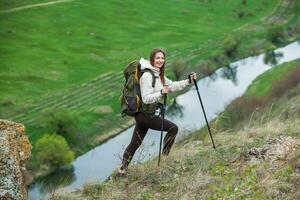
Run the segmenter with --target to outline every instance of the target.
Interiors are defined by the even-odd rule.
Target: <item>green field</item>
[[[98,144],[95,137],[122,126],[127,119],[121,119],[119,112],[119,98],[123,82],[122,71],[129,61],[143,57],[148,58],[149,53],[153,48],[160,47],[166,50],[168,64],[183,59],[191,71],[195,69],[200,62],[209,59],[223,53],[223,39],[229,36],[241,38],[238,57],[247,56],[258,51],[275,46],[266,39],[267,29],[275,24],[284,27],[295,26],[299,21],[299,2],[291,0],[253,0],[249,1],[229,0],[225,2],[220,0],[160,1],[119,1],[75,0],[56,4],[6,12],[10,9],[49,1],[28,0],[24,1],[14,0],[10,1],[6,0],[0,2],[0,94],[0,117],[25,124],[30,139],[33,144],[45,133],[56,131],[49,124],[53,116],[59,115],[63,120],[67,119],[74,134],[68,141],[77,153],[81,153]],[[170,69],[167,76],[174,77]]]

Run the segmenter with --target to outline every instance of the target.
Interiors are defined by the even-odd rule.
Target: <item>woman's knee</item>
[[[172,135],[176,135],[178,132],[178,127],[175,123],[171,128],[169,128],[168,132],[174,134]]]

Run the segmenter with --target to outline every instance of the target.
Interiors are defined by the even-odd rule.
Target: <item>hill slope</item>
[[[217,146],[216,150],[212,149],[205,127],[177,144],[169,157],[163,159],[161,166],[157,168],[157,160],[152,161],[137,165],[132,165],[127,176],[123,178],[114,176],[108,181],[99,185],[88,184],[80,190],[71,194],[54,196],[53,199],[71,199],[75,197],[79,199],[175,199],[294,199],[300,199],[299,187],[300,175],[300,91],[299,79],[295,79],[297,83],[293,85],[285,84],[285,91],[279,96],[273,97],[271,102],[260,107],[254,115],[248,114],[248,117],[236,122],[237,125],[229,129],[219,128],[218,119],[211,124],[214,129],[214,136]],[[278,81],[277,73],[280,69],[282,73],[280,81],[292,79],[294,73],[300,74],[300,61],[283,64],[282,68],[288,69],[274,68],[257,78],[244,96],[255,94],[260,90],[255,90],[259,84],[267,84],[262,80],[267,80],[275,86]],[[270,88],[266,94],[270,95],[274,91]],[[250,106],[245,103],[245,107]]]

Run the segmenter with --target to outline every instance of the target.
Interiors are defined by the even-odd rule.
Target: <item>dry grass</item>
[[[300,150],[299,146],[300,140],[285,136],[292,132],[299,132],[300,119],[282,121],[278,119],[273,119],[266,123],[256,126],[235,132],[222,132],[216,135],[215,140],[219,145],[216,150],[212,150],[209,140],[190,142],[182,146],[176,146],[169,157],[164,157],[159,168],[156,160],[137,165],[131,166],[127,177],[121,178],[114,175],[112,179],[99,185],[93,185],[89,184],[80,190],[65,197],[60,196],[60,199],[72,199],[73,196],[77,199],[210,199],[271,198],[279,197],[286,198],[296,195],[296,189],[299,189]],[[271,139],[280,137],[287,138],[280,144],[273,145],[268,155],[273,155],[260,160],[254,156],[249,155],[250,148],[262,148]],[[285,147],[277,159],[276,154],[282,145]]]

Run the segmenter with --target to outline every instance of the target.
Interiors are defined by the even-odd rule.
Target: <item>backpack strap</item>
[[[142,74],[146,72],[149,72],[152,76],[152,87],[154,88],[156,80],[156,78],[159,78],[155,76],[154,72],[150,69],[146,69],[148,68],[141,70],[141,72]]]

